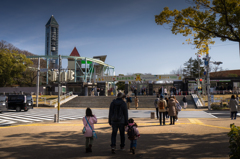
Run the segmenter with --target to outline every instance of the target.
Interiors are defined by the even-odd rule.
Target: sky
[[[75,46],[82,57],[90,57],[103,55],[107,55],[105,63],[114,66],[116,75],[121,74],[143,73],[160,74],[170,74],[171,70],[176,70],[192,57],[196,58],[195,54],[197,51],[192,45],[182,44],[187,38],[180,34],[173,35],[167,24],[163,26],[155,24],[155,15],[158,15],[167,6],[171,9],[176,9],[181,10],[189,5],[183,0],[87,0],[9,0],[1,0],[0,11],[0,40],[4,40],[12,44],[22,50],[26,50],[37,55],[45,55],[45,25],[53,14],[59,25],[59,49],[58,53],[61,55],[69,56]],[[229,41],[223,42],[218,39],[214,39],[216,43],[210,47],[210,56],[212,61],[223,61],[221,68],[231,70],[239,69],[240,63],[238,43]],[[63,60],[63,68],[67,68],[67,61]]]

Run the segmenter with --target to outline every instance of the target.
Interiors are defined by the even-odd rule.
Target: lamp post
[[[60,79],[61,65],[61,55],[59,55],[59,69],[58,67],[59,71],[58,82],[58,106],[57,117],[57,121],[59,124],[59,120],[60,112],[59,114],[60,108],[60,93],[61,93],[60,89],[60,85],[61,77]]]

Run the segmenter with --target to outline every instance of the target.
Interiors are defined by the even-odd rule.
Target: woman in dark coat
[[[170,96],[169,100],[168,101],[168,106],[169,110],[168,114],[170,117],[170,125],[175,125],[175,116],[177,115],[176,112],[176,102],[173,96]]]

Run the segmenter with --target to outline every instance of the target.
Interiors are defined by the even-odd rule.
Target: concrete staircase
[[[116,97],[114,96],[92,96],[79,96],[61,105],[61,107],[71,107],[88,108],[86,107],[95,108],[109,108],[110,104]],[[156,96],[138,96],[139,100],[139,108],[155,108],[154,105],[154,101],[156,98]],[[186,108],[190,108],[192,109],[196,108],[195,105],[195,104],[190,94],[186,96],[188,103],[188,107]],[[178,95],[180,96],[176,96],[177,100],[180,102],[181,106],[183,106],[183,102],[182,101],[183,95]],[[131,107],[134,108],[135,108],[134,101],[134,99],[133,102],[131,103]],[[133,99],[135,98],[133,97],[131,98]]]

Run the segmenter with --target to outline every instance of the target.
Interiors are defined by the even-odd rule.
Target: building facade
[[[53,15],[52,15],[45,26],[46,26],[45,44],[45,55],[47,56],[58,55],[58,44],[59,30],[59,26],[56,20]],[[49,60],[49,66],[52,68],[58,68],[58,63],[59,63],[57,59],[53,59]]]

